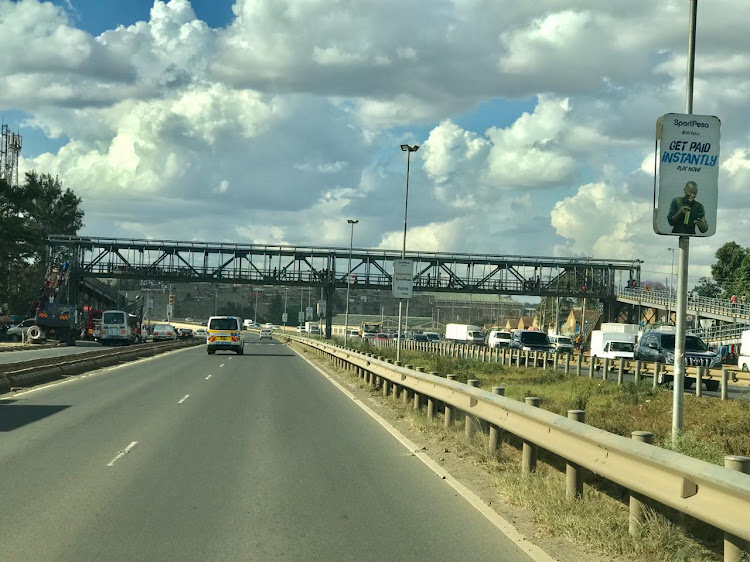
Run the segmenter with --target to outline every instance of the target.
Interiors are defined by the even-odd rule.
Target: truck
[[[77,309],[76,305],[61,304],[53,302],[42,302],[36,312],[34,325],[30,326],[27,332],[29,339],[32,343],[40,343],[46,340],[55,339],[70,346],[74,346],[77,338]]]
[[[599,330],[594,330],[591,334],[591,342],[590,353],[591,357],[597,357],[601,359],[607,359],[616,360],[621,358],[630,360],[634,358],[634,351],[637,338],[637,334]]]
[[[636,324],[614,323],[602,323],[600,329],[602,332],[615,333],[626,334],[631,335],[638,336],[640,330],[640,326]]]
[[[738,360],[738,366],[740,370],[746,372],[750,371],[750,330],[746,330],[741,333],[741,342],[739,355]]]
[[[382,325],[380,322],[370,321],[364,321],[360,323],[359,336],[362,338],[373,338],[382,331]]]
[[[305,321],[305,332],[312,335],[321,335],[320,323],[311,321]]]
[[[461,324],[451,324],[446,324],[445,338],[446,340],[460,343],[476,345],[484,345],[484,333],[481,327],[475,325]]]

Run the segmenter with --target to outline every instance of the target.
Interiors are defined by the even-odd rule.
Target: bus
[[[141,325],[138,317],[123,311],[115,310],[107,310],[102,313],[99,341],[102,345],[115,345],[117,344],[126,345],[141,342]]]

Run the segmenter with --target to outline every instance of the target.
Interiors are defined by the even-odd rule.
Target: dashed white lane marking
[[[332,384],[375,420],[415,456],[439,476],[491,523],[517,545],[536,562],[556,562],[555,559],[520,533],[516,527],[491,508],[477,495],[456,479],[435,461],[421,451],[419,447],[373,410],[364,404],[351,392],[343,386],[330,375],[307,358],[295,351],[297,355],[327,379]]]
[[[107,464],[108,467],[112,467],[116,461],[122,457],[126,454],[130,452],[130,450],[139,442],[137,441],[133,441],[124,449],[118,452],[118,453],[114,458],[114,459]]]
[[[181,399],[178,401],[178,404],[181,404],[186,401],[186,399],[191,395],[187,394],[189,395],[186,395]]]
[[[220,368],[224,367],[225,364],[220,364],[219,366]]]
[[[212,374],[209,374],[206,378],[205,376],[205,380],[209,380],[212,376]]]

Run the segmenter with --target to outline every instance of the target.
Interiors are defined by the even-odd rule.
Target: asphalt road
[[[209,357],[202,346],[111,369],[0,401],[0,558],[13,561],[162,560],[530,560],[524,553],[340,391],[281,343],[250,339],[243,356],[220,353]]]

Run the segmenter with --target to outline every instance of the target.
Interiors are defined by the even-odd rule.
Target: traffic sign
[[[717,215],[720,132],[721,122],[716,116],[668,113],[657,119],[656,142],[655,205],[653,216],[653,229],[658,234],[666,235],[707,237],[715,234]]]
[[[393,281],[392,292],[394,297],[398,299],[408,299],[412,297],[413,291],[413,271],[414,269],[412,260],[394,260],[393,265]]]
[[[305,319],[309,321],[309,320],[313,320],[313,307],[311,306],[307,306],[309,307],[306,307],[305,315]]]
[[[288,315],[285,311],[283,314],[282,312],[282,323],[286,324],[288,320]]]
[[[298,321],[301,325],[305,320],[305,312],[302,310],[301,309],[298,313]]]
[[[322,300],[317,302],[317,312],[319,317],[325,316],[326,314],[326,300]]]

